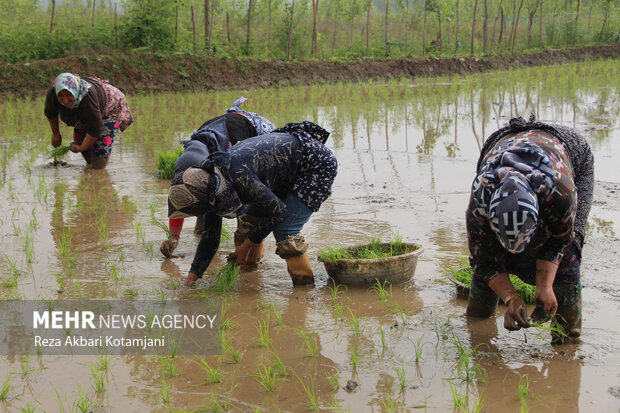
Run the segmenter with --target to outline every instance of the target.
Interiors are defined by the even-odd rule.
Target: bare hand
[[[556,313],[558,304],[552,287],[537,287],[535,296],[536,300],[536,307],[532,314],[531,319],[536,322],[546,322]]]
[[[246,264],[248,259],[249,252],[253,246],[258,245],[246,239],[242,244],[237,247],[235,251],[228,256],[227,259],[229,261],[236,259],[238,264]]]
[[[163,241],[160,247],[160,250],[163,255],[167,258],[172,258],[172,252],[175,250],[178,245],[179,241],[178,239],[173,238],[171,244],[169,240],[167,240]]]
[[[51,143],[53,147],[57,147],[61,145],[62,143],[62,136],[59,131],[54,133],[52,133],[52,138]]]
[[[81,146],[76,144],[77,143],[72,143],[71,142],[70,147],[71,152],[76,153],[82,152]]]
[[[199,278],[198,275],[192,272],[189,272],[187,277],[184,282],[185,286],[189,287],[193,286],[193,285],[197,280]]]
[[[508,302],[507,307],[504,318],[504,327],[508,330],[512,331],[521,329],[523,327],[528,328],[529,324],[527,320],[527,311],[523,303],[516,293],[514,293]]]

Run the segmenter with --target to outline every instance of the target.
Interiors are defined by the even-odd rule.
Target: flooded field
[[[344,84],[208,93],[128,96],[136,121],[115,144],[107,170],[86,170],[81,156],[69,153],[64,167],[49,167],[50,131],[43,113],[43,98],[9,100],[0,103],[0,275],[0,294],[3,300],[68,299],[175,299],[220,297],[223,301],[223,352],[217,355],[185,356],[0,356],[0,408],[4,411],[86,412],[203,411],[319,411],[608,412],[620,408],[620,167],[620,66],[616,60],[591,63],[519,70],[475,76],[374,84]],[[583,255],[583,343],[551,347],[548,333],[534,329],[510,333],[503,328],[503,308],[490,320],[471,320],[464,317],[466,301],[447,280],[445,268],[467,254],[464,214],[480,148],[485,137],[517,115],[526,117],[534,111],[540,120],[565,124],[584,132],[595,153],[595,193]],[[234,247],[225,241],[204,277],[192,290],[179,282],[188,272],[197,242],[191,218],[185,225],[176,258],[165,260],[158,251],[165,234],[153,221],[166,222],[168,181],[157,179],[155,169],[156,150],[173,148],[205,120],[222,113],[241,94],[249,98],[245,109],[263,114],[278,126],[290,121],[313,120],[332,132],[328,144],[340,161],[332,195],[304,228],[317,285],[293,288],[284,261],[274,254],[275,241],[268,237],[265,257],[255,270],[242,272],[233,291],[218,297],[206,290]],[[322,247],[363,244],[373,237],[389,239],[396,234],[425,248],[413,279],[381,294],[369,288],[333,286],[316,257]],[[61,129],[66,144],[73,131]],[[2,341],[10,341],[10,334],[2,333]],[[234,220],[225,224],[232,233]]]

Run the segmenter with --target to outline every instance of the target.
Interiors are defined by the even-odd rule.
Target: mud
[[[516,394],[526,375],[530,388],[526,400],[530,412],[616,411],[619,404],[620,283],[616,268],[620,265],[620,176],[614,162],[620,154],[619,109],[617,75],[593,83],[584,75],[574,90],[543,70],[532,75],[540,88],[462,91],[435,106],[426,99],[423,111],[416,98],[404,94],[421,86],[412,83],[373,86],[359,91],[368,94],[352,113],[347,102],[330,102],[330,87],[317,90],[312,104],[299,98],[295,115],[312,119],[334,132],[328,143],[339,160],[339,173],[330,198],[313,216],[303,232],[309,243],[316,286],[293,287],[284,262],[275,255],[275,240],[266,239],[265,256],[255,270],[242,272],[235,289],[225,297],[225,318],[238,324],[223,332],[242,357],[237,364],[228,352],[205,357],[221,371],[221,383],[205,383],[206,376],[191,357],[177,356],[173,360],[179,375],[171,375],[162,360],[146,356],[112,356],[105,372],[106,391],[98,394],[94,389],[90,367],[97,359],[94,356],[0,356],[0,382],[8,372],[13,388],[0,404],[5,411],[17,411],[28,403],[39,410],[60,411],[55,389],[66,407],[78,398],[79,386],[93,400],[93,412],[217,410],[216,403],[230,411],[304,411],[310,401],[304,389],[313,384],[319,411],[457,411],[452,390],[472,408],[482,402],[482,412],[522,412],[522,404]],[[189,291],[179,282],[188,272],[197,240],[187,219],[175,258],[165,260],[157,250],[166,235],[151,222],[151,206],[160,222],[165,220],[168,181],[156,180],[154,147],[168,147],[191,132],[191,126],[177,124],[192,95],[157,95],[156,97],[130,96],[144,122],[167,132],[161,141],[136,122],[115,145],[106,171],[86,170],[79,154],[66,155],[67,168],[47,168],[44,155],[50,148],[40,103],[9,108],[3,102],[0,115],[18,109],[18,120],[1,134],[0,248],[20,272],[17,288],[0,287],[3,299],[156,298],[161,291],[170,299],[201,296],[215,282],[213,277],[234,247],[232,241],[224,242],[203,280]],[[464,216],[481,137],[540,102],[539,119],[561,121],[582,130],[605,130],[605,135],[588,134],[596,159],[596,191],[583,254],[584,316],[582,344],[551,347],[549,336],[532,329],[511,333],[503,329],[502,307],[496,317],[487,320],[465,319],[465,301],[446,278],[444,264],[456,265],[466,250]],[[425,247],[412,281],[392,288],[392,298],[383,301],[365,286],[334,290],[322,265],[315,258],[321,248],[366,244],[373,237],[391,238],[396,233]],[[471,363],[485,369],[468,382],[458,371],[459,344],[478,351]],[[271,392],[263,387],[257,375],[262,366],[285,366]],[[263,347],[258,342],[258,326],[269,319],[270,348]],[[282,107],[266,106],[261,110],[269,118],[282,123]],[[214,106],[216,97],[200,94],[194,97],[205,106]],[[6,258],[1,264],[2,283],[12,275]],[[605,108],[607,116],[593,116],[587,109],[594,106]],[[170,403],[161,400],[164,382],[170,389]],[[28,263],[27,233],[35,252]],[[305,96],[306,88],[290,90],[292,96]],[[484,109],[484,99],[492,100],[495,111]],[[429,89],[441,94],[443,86],[430,83]],[[233,221],[226,223],[231,234],[234,229]],[[146,122],[147,113],[158,114]]]

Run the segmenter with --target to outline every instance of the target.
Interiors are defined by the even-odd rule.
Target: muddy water
[[[241,94],[251,97],[246,109],[262,113],[279,125],[308,118],[333,131],[329,144],[340,162],[332,195],[303,230],[314,258],[322,247],[361,244],[376,236],[388,239],[397,234],[426,248],[412,282],[392,288],[392,297],[382,302],[376,292],[360,287],[333,289],[321,264],[312,259],[317,286],[293,288],[282,261],[274,254],[274,240],[268,237],[265,258],[256,269],[243,272],[235,289],[224,297],[225,318],[237,323],[223,332],[241,356],[236,364],[228,351],[205,359],[221,372],[221,383],[204,383],[207,375],[188,357],[178,356],[171,360],[179,375],[164,367],[170,360],[141,356],[110,356],[105,374],[105,392],[95,392],[90,366],[98,362],[94,356],[7,356],[0,358],[0,383],[7,376],[12,388],[0,405],[7,412],[35,406],[37,411],[75,411],[80,387],[95,411],[255,411],[304,411],[313,396],[323,411],[473,411],[481,406],[480,411],[616,411],[620,405],[620,359],[617,342],[620,337],[620,282],[618,276],[620,241],[620,172],[615,161],[620,155],[619,67],[616,62],[521,70],[462,78],[434,79],[371,85],[354,84],[203,94],[130,96],[137,121],[117,142],[106,171],[86,170],[79,155],[68,154],[66,167],[48,167],[49,131],[42,113],[43,100],[4,102],[0,108],[1,185],[0,244],[3,255],[1,292],[3,299],[160,298],[174,299],[202,294],[233,247],[225,242],[198,288],[188,292],[178,281],[188,271],[197,240],[192,233],[193,219],[186,222],[176,259],[164,260],[157,248],[165,235],[151,220],[165,221],[168,182],[155,179],[154,166],[157,150],[171,148],[209,117],[217,115]],[[595,153],[597,182],[583,259],[584,309],[583,343],[555,348],[548,344],[548,334],[532,330],[509,333],[502,328],[503,314],[488,320],[465,320],[465,303],[446,279],[445,265],[457,265],[466,248],[463,216],[480,146],[485,137],[513,117],[534,112],[543,120],[562,123],[584,131]],[[277,370],[279,358],[284,369],[269,392],[256,375],[267,365]],[[479,351],[471,360],[470,378],[458,369],[458,346]],[[259,324],[269,320],[269,349],[257,344]],[[519,385],[530,385],[524,401],[518,398]],[[358,384],[352,392],[346,389],[349,379]]]

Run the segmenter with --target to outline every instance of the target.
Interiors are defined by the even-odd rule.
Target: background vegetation
[[[460,56],[513,53],[536,49],[618,41],[620,22],[620,0],[120,0],[0,0],[0,60],[11,63],[81,54],[103,53],[136,49],[161,53],[180,52],[226,58],[247,56],[257,59],[306,59],[328,60],[370,57]]]

